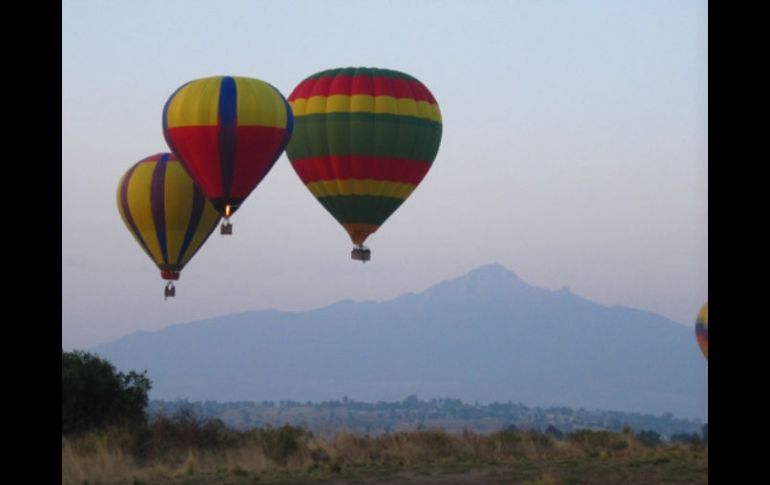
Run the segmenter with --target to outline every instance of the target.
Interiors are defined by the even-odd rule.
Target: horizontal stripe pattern
[[[403,72],[394,70],[379,68],[349,67],[343,68],[336,68],[320,71],[308,77],[307,79],[315,79],[325,77],[332,75],[337,76],[354,76],[363,73],[375,73],[380,76],[389,77],[396,79],[400,79],[413,80],[413,77]]]
[[[377,96],[391,96],[397,98],[410,98],[420,101],[426,101],[432,104],[438,104],[431,92],[418,80],[406,74],[390,70],[371,68],[349,68],[324,71],[306,79],[297,86],[289,98],[290,102],[300,98],[308,98],[314,96],[327,96],[339,94],[352,95],[363,94]]]
[[[430,168],[430,164],[416,161],[384,157],[342,156],[330,156],[326,157],[310,157],[292,163],[294,169],[302,181],[306,184],[323,180],[344,180],[349,179],[387,181],[392,181],[416,186],[421,182]]]
[[[410,116],[421,119],[426,119],[441,123],[441,115],[437,105],[411,98],[398,98],[391,96],[374,96],[362,94],[349,96],[340,94],[328,96],[314,96],[307,98],[299,98],[289,102],[296,117],[314,114],[325,114],[339,112],[361,112],[379,114],[390,114],[404,116]]]
[[[120,215],[132,235],[161,271],[180,271],[200,248],[217,225],[219,216],[211,203],[206,200],[182,165],[172,154],[162,153],[145,158],[130,168],[119,182],[117,202]]]
[[[347,230],[355,244],[360,244],[396,210],[424,178],[437,154],[442,134],[442,118],[437,102],[428,89],[417,79],[399,71],[371,68],[345,68],[323,71],[301,81],[288,98],[294,114],[294,132],[286,150],[295,171],[314,196]]]
[[[344,196],[321,197],[317,199],[341,224],[368,224],[378,226],[382,225],[385,221],[404,201],[404,199],[363,195],[348,195]]]
[[[351,179],[344,180],[324,180],[310,183],[306,185],[307,187],[316,198],[345,195],[365,195],[406,199],[416,187],[415,185],[384,181]]]
[[[331,113],[333,114],[297,116],[294,120],[294,134],[286,149],[288,155],[292,162],[307,158],[334,155],[353,155],[397,158],[432,163],[437,154],[442,135],[442,125],[430,120],[387,114],[359,113]]]

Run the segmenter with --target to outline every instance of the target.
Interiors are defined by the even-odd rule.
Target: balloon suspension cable
[[[360,261],[363,263],[370,260],[370,250],[361,244],[357,244],[354,248],[351,253],[351,259]]]
[[[164,292],[164,300],[166,300],[170,297],[175,297],[175,288],[173,282],[174,281],[169,281],[166,286]]]

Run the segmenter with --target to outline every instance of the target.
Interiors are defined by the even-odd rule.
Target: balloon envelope
[[[164,279],[173,280],[178,279],[179,273],[201,247],[219,222],[219,215],[212,205],[195,185],[189,175],[175,156],[169,153],[159,153],[137,162],[121,177],[117,191],[117,205],[124,223],[145,252],[159,268]]]
[[[317,199],[346,230],[354,244],[360,245],[383,224],[414,190],[427,174],[437,154],[442,134],[442,118],[436,99],[422,83],[410,75],[392,70],[372,68],[341,68],[319,72],[302,81],[289,96],[295,119],[295,129],[286,151],[294,169],[304,184]]]
[[[704,356],[708,360],[708,303],[706,302],[699,311],[696,321],[695,329],[697,342]]]
[[[171,95],[163,109],[163,132],[168,145],[177,155],[196,183],[218,211],[225,217],[232,215],[270,170],[285,148],[292,133],[293,116],[286,99],[271,85],[258,79],[232,76],[215,76],[188,82]]]

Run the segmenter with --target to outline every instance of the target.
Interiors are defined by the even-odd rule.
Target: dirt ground
[[[708,485],[708,459],[695,459],[691,461],[590,459],[582,460],[524,462],[514,465],[483,465],[461,470],[452,470],[437,468],[427,468],[389,472],[358,470],[343,471],[338,477],[316,476],[310,474],[288,475],[284,474],[264,475],[245,474],[238,476],[232,474],[202,475],[183,477],[178,476],[167,481],[153,481],[153,485],[250,485],[269,484],[273,485],[304,484],[333,485],[380,485],[395,484],[428,485],[514,484],[531,485],[610,485],[614,484],[631,485],[662,485],[671,484]],[[133,481],[125,485],[150,485],[142,481]]]

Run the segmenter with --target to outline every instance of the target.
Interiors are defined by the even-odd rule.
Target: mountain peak
[[[467,277],[490,279],[497,278],[501,278],[523,282],[516,274],[499,263],[490,263],[480,266],[466,274]]]
[[[463,279],[472,282],[476,285],[480,285],[490,288],[503,286],[506,287],[529,287],[529,285],[520,278],[517,274],[498,263],[490,263],[479,267],[460,277],[458,280]]]
[[[498,263],[491,263],[476,268],[466,274],[450,280],[445,281],[434,286],[427,290],[424,295],[430,298],[470,299],[490,299],[507,298],[512,290],[524,290],[532,288],[514,273]]]
[[[500,264],[489,264],[415,294],[380,303],[348,301],[308,312],[257,311],[169,327],[162,332],[140,333],[91,349],[123,371],[147,370],[153,381],[152,398],[237,401],[248,400],[328,400],[347,394],[372,403],[418,393],[427,397],[451,396],[466,400],[527,402],[533,405],[554,405],[704,416],[707,385],[704,361],[690,330],[653,313],[621,308],[608,308],[571,294],[566,287],[555,291],[529,285]]]

